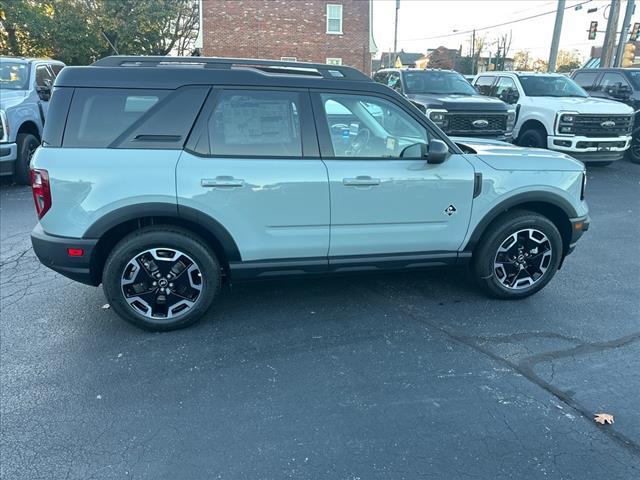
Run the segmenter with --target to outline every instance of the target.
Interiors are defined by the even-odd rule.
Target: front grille
[[[447,114],[448,122],[447,134],[462,134],[481,135],[489,133],[494,134],[500,133],[501,134],[505,133],[506,129],[507,114],[460,113],[451,113]],[[474,126],[473,123],[478,120],[486,120],[487,126]]]
[[[591,137],[614,137],[622,135],[627,135],[631,133],[633,123],[632,116],[628,115],[585,115],[581,114],[576,116],[574,127],[574,131],[575,135]]]

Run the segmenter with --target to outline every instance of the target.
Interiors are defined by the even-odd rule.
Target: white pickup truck
[[[585,162],[604,164],[608,164],[623,157],[624,153],[630,146],[634,109],[621,103],[603,99],[589,97],[587,93],[572,80],[565,76],[558,74],[526,72],[487,72],[479,74],[472,83],[481,94],[496,97],[508,103],[516,106],[516,122],[513,133],[516,145],[529,147],[546,148],[563,152]]]

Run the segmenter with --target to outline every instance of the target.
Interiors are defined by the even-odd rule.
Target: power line
[[[476,32],[491,29],[516,23],[536,18],[547,15],[556,13],[557,9],[545,12],[498,24],[452,33],[428,37],[405,39],[399,39],[404,42],[436,39],[469,34],[475,30]],[[577,6],[586,4],[591,2],[593,0],[587,0],[565,7],[565,10],[577,7]]]

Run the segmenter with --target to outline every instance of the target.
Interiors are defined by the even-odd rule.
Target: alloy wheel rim
[[[494,274],[497,280],[506,288],[512,290],[519,290],[530,287],[540,281],[544,276],[552,260],[552,248],[550,240],[544,233],[536,229],[523,229],[509,235],[500,245],[494,259]]]
[[[137,313],[153,320],[171,320],[184,315],[192,309],[200,299],[203,285],[203,279],[200,268],[196,262],[185,253],[173,248],[155,248],[142,251],[127,262],[121,277],[121,290],[128,305]]]

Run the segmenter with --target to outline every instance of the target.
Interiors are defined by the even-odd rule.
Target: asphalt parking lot
[[[539,294],[519,302],[489,300],[480,293],[463,270],[234,285],[202,323],[186,330],[163,334],[145,333],[119,320],[105,305],[102,290],[74,283],[40,266],[31,250],[28,235],[36,220],[29,188],[0,185],[1,415],[1,477],[8,479],[281,479],[310,479],[640,479],[640,167],[623,160],[610,166],[589,168],[587,192],[593,225],[551,284]],[[614,425],[600,426],[591,419],[595,411],[614,414]]]

